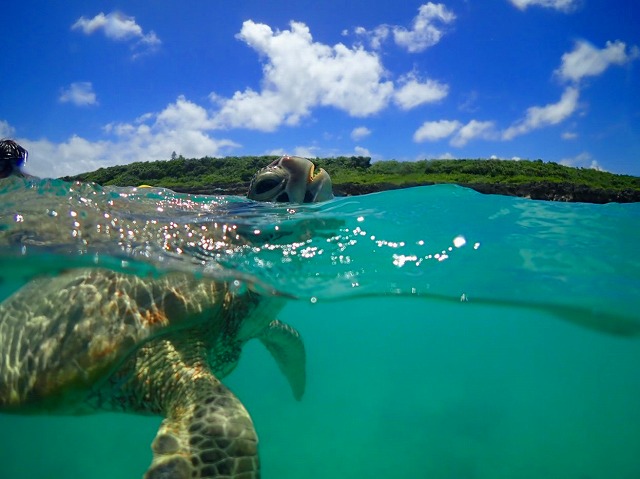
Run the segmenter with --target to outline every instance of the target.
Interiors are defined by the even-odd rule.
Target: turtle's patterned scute
[[[155,278],[144,278],[102,269],[69,270],[59,276],[34,280],[0,304],[0,411],[19,413],[59,412],[74,414],[105,410],[164,415],[164,419],[152,446],[154,458],[145,478],[150,479],[212,478],[253,479],[259,476],[256,434],[249,415],[241,403],[219,380],[236,366],[243,343],[258,337],[267,347],[288,379],[297,398],[303,394],[305,378],[305,355],[302,340],[294,329],[274,319],[283,302],[277,296],[260,296],[248,288],[241,289],[229,283],[176,272]]]
[[[34,401],[48,400],[59,394],[68,395],[74,387],[85,387],[92,384],[109,369],[131,352],[134,346],[160,333],[190,326],[218,314],[224,303],[224,284],[211,281],[198,281],[186,274],[173,274],[150,280],[106,270],[88,269],[73,272],[52,278],[40,278],[29,283],[1,306],[0,339],[3,353],[0,357],[0,405],[28,406]],[[7,395],[3,388],[8,388],[11,392]],[[64,402],[74,401],[67,397]]]

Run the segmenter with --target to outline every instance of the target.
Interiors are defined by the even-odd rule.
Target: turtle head
[[[19,173],[21,168],[26,161],[28,156],[28,151],[14,141],[8,139],[0,140],[0,178],[5,178],[15,173]]]
[[[331,178],[325,170],[321,168],[316,173],[314,164],[309,159],[293,156],[284,156],[257,172],[251,181],[247,195],[249,199],[260,201],[306,203],[327,201],[333,198]]]

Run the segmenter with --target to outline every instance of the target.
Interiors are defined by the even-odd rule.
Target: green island
[[[615,174],[592,169],[570,167],[540,160],[458,159],[438,159],[409,162],[392,160],[372,162],[370,157],[353,156],[349,157],[319,158],[312,159],[317,168],[323,168],[332,176],[335,195],[356,195],[392,189],[438,184],[455,184],[471,188],[482,193],[516,196],[545,200],[599,203],[618,202],[623,203],[640,201],[640,177]],[[73,176],[63,177],[64,180],[90,181],[102,185],[131,186],[146,185],[168,188],[178,192],[197,194],[227,194],[242,195],[246,193],[250,180],[256,171],[279,157],[273,156],[251,156],[218,158],[208,157],[188,159],[174,154],[171,159],[164,161],[140,162],[104,168]]]

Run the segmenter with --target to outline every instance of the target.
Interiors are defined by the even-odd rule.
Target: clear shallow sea
[[[225,381],[246,405],[259,432],[263,479],[317,478],[558,479],[638,479],[640,470],[640,204],[602,205],[551,203],[480,194],[455,186],[434,186],[339,199],[325,204],[275,207],[232,197],[194,197],[161,190],[105,189],[56,181],[8,180],[0,185],[0,297],[5,297],[30,278],[76,266],[99,265],[142,274],[177,269],[249,282],[269,295],[274,291],[292,297],[279,318],[295,326],[304,337],[308,357],[307,390],[302,401],[297,403],[269,355],[257,342],[246,345],[240,365]],[[0,415],[0,479],[140,478],[151,461],[150,445],[161,418],[108,414],[79,417],[27,417]]]

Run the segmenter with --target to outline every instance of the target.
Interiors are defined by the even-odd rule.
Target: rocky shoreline
[[[583,185],[567,183],[532,182],[520,184],[484,183],[459,184],[484,194],[494,194],[527,198],[538,200],[603,204],[612,202],[623,203],[640,202],[640,190],[625,190],[619,191],[593,188]],[[432,185],[435,183],[422,183],[398,185],[389,183],[366,184],[345,183],[334,185],[334,193],[338,196],[353,196],[389,190],[418,186]],[[173,188],[178,192],[193,194],[214,195],[245,195],[248,189],[248,183],[200,188]]]

